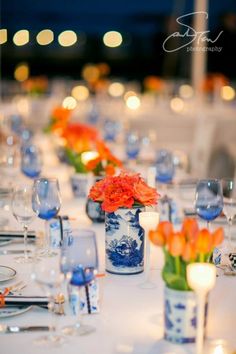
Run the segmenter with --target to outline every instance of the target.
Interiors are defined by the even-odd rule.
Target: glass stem
[[[145,274],[145,281],[148,282],[150,277],[150,242],[148,236],[148,231],[150,230],[145,230],[145,235],[146,243],[145,241],[146,249],[146,257]]]
[[[50,242],[49,237],[50,239],[49,228],[49,223],[47,219],[45,222],[45,246],[44,246],[46,254],[49,251],[50,247],[49,248],[50,244],[49,244]]]
[[[27,261],[28,257],[28,253],[27,246],[27,242],[28,226],[26,225],[24,225],[24,256]]]
[[[231,246],[231,234],[232,220],[233,222],[232,218],[229,218],[228,221],[228,247],[230,250]]]
[[[207,228],[210,233],[210,221],[207,221]]]

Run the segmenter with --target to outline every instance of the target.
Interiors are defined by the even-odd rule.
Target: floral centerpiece
[[[70,110],[61,106],[57,106],[52,110],[49,123],[47,127],[45,128],[45,132],[52,132],[60,136],[63,134],[64,128],[65,130],[69,122],[69,120],[71,116],[72,110]]]
[[[28,94],[33,96],[37,96],[41,95],[45,93],[48,87],[48,79],[44,76],[38,76],[34,77],[31,77],[22,83],[22,87]]]
[[[120,274],[136,274],[143,271],[144,241],[144,232],[139,223],[139,213],[144,210],[144,206],[149,206],[156,205],[158,200],[159,195],[155,189],[148,186],[139,174],[134,174],[122,171],[118,176],[109,176],[97,182],[91,189],[88,197],[97,202],[101,203],[101,207],[105,212],[106,249],[106,270],[111,273]]]
[[[164,221],[159,224],[156,230],[150,231],[149,236],[151,241],[154,245],[162,247],[164,254],[164,266],[162,270],[162,277],[166,285],[165,290],[165,338],[171,341],[179,343],[187,343],[195,341],[196,329],[196,299],[188,284],[186,274],[186,269],[187,265],[193,262],[211,262],[213,250],[217,246],[223,241],[223,229],[219,228],[212,232],[205,228],[200,229],[196,219],[186,218],[183,222],[180,231],[175,231],[172,222]]]
[[[65,150],[68,161],[75,169],[76,173],[87,173],[88,171],[86,165],[83,161],[82,156],[83,153],[89,151],[93,151],[95,143],[98,138],[98,131],[94,128],[88,125],[79,123],[72,123],[67,125],[63,132],[61,136],[64,138],[66,143]]]
[[[96,150],[98,154],[97,157],[94,158],[88,161],[86,165],[87,170],[92,172],[95,176],[114,175],[116,171],[116,168],[121,168],[122,166],[122,162],[114,156],[104,142],[100,140],[96,142]]]

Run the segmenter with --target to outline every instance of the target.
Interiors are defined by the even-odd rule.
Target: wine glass
[[[88,285],[94,280],[98,265],[98,255],[95,234],[92,230],[82,229],[74,229],[67,234],[64,239],[61,251],[61,269],[68,280],[68,292],[71,306],[74,314],[77,315],[77,321],[74,325],[65,327],[63,330],[63,334],[74,335],[84,335],[96,331],[94,327],[82,323],[80,313],[82,303],[81,301],[82,295],[81,297],[82,292],[86,292],[86,296],[88,296]]]
[[[20,256],[16,258],[16,261],[20,263],[29,263],[34,261],[33,257],[28,255],[27,244],[27,236],[29,224],[32,222],[35,216],[35,212],[32,208],[32,186],[27,185],[17,186],[13,193],[12,200],[12,211],[14,216],[19,223],[23,225],[24,235],[24,256]]]
[[[33,193],[32,204],[33,209],[39,218],[45,220],[45,248],[42,254],[44,256],[52,256],[57,254],[49,249],[51,246],[50,237],[49,225],[48,220],[49,220],[57,215],[60,209],[61,205],[61,200],[58,180],[55,178],[39,178],[34,181],[33,189]]]
[[[39,176],[41,172],[42,166],[42,158],[41,151],[35,145],[31,144],[29,145],[23,146],[21,153],[21,170],[27,177],[34,178]]]
[[[64,275],[61,271],[60,267],[60,263],[57,258],[44,258],[41,262],[37,264],[33,264],[32,270],[31,277],[39,286],[43,290],[44,295],[48,297],[48,309],[51,313],[50,330],[49,334],[36,338],[35,343],[36,344],[48,347],[52,347],[61,345],[65,340],[63,336],[57,333],[57,319],[59,315],[55,314],[56,298],[60,292],[60,288],[64,280]]]
[[[157,152],[156,163],[156,180],[161,183],[165,184],[171,182],[175,173],[175,167],[173,155],[170,151],[163,149],[162,149]]]
[[[136,160],[140,151],[140,139],[137,133],[133,132],[131,132],[127,134],[126,139],[126,154],[128,159],[132,160]]]
[[[223,180],[222,178],[222,184],[224,203],[223,210],[228,222],[228,247],[229,251],[232,247],[231,240],[231,230],[233,222],[233,220],[236,215],[236,180],[228,178],[224,178]]]
[[[223,199],[222,186],[219,180],[215,179],[206,179],[204,180],[199,180],[196,186],[195,197],[195,207],[197,215],[202,219],[207,221],[207,228],[209,229],[210,225],[210,221],[216,219],[221,213],[223,209]]]

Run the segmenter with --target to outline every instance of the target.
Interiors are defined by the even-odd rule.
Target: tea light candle
[[[90,160],[96,159],[99,155],[97,151],[85,151],[87,152],[83,152],[81,155],[81,159],[82,163],[86,165]]]
[[[232,351],[228,342],[224,340],[220,339],[216,340],[211,340],[209,344],[207,346],[206,353],[209,354],[231,354],[232,352]]]
[[[144,229],[145,233],[145,281],[141,286],[141,287],[146,288],[154,288],[153,284],[149,281],[150,265],[150,241],[148,235],[148,234],[150,230],[154,230],[156,229],[159,222],[159,213],[157,212],[150,212],[144,211],[146,212],[141,212],[139,215],[139,220],[140,226]]]
[[[214,287],[216,279],[216,269],[215,265],[207,263],[192,263],[187,266],[187,279],[189,286],[196,292],[198,306],[197,311],[197,325],[196,348],[196,354],[202,354],[203,343],[204,331],[204,320],[205,298],[207,293]]]

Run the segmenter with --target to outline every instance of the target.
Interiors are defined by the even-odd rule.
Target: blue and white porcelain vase
[[[106,245],[106,271],[110,273],[119,274],[137,274],[143,272],[144,268],[144,231],[139,222],[139,213],[145,209],[139,207],[130,209],[124,208],[120,208],[114,212],[105,214]]]
[[[92,199],[88,198],[86,204],[86,213],[90,220],[95,223],[104,223],[105,219],[105,212],[102,210],[100,202],[93,201]]]
[[[165,287],[164,298],[164,315],[165,329],[164,338],[170,342],[182,344],[187,343],[191,343],[195,342],[197,325],[197,302],[195,293],[192,291],[186,291],[176,290]],[[206,327],[207,311],[207,304],[205,310],[205,325]]]
[[[88,175],[83,173],[77,173],[70,177],[72,190],[75,198],[86,198],[88,193]]]
[[[105,212],[102,208],[101,206],[101,202],[93,201],[92,199],[88,198],[87,197],[86,206],[86,213],[90,220],[95,223],[104,223],[105,221]],[[94,179],[93,184],[103,179],[105,177],[103,176],[94,176]]]

